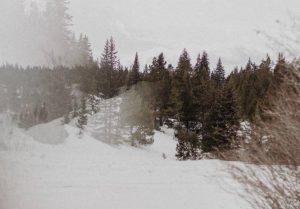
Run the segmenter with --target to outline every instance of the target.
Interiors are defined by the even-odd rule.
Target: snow
[[[181,162],[175,160],[174,155],[176,144],[171,129],[163,128],[161,132],[156,132],[154,145],[142,148],[133,148],[128,145],[112,146],[95,139],[86,133],[80,139],[77,134],[79,129],[69,125],[61,126],[57,120],[48,124],[43,124],[26,131],[14,128],[8,149],[0,151],[1,167],[0,181],[1,209],[62,209],[92,209],[96,208],[115,209],[150,209],[187,208],[192,209],[211,208],[215,209],[228,208],[233,209],[246,208],[247,204],[231,191],[230,187],[237,191],[241,189],[229,176],[225,171],[225,163],[214,160],[193,161]],[[46,143],[41,140],[42,133],[48,141],[53,135],[55,142],[58,135],[67,137],[59,143]],[[60,125],[59,132],[53,131]],[[161,156],[165,152],[166,160]],[[61,132],[62,128],[67,134]],[[41,130],[40,135],[37,130]]]

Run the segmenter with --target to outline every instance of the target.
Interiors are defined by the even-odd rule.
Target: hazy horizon
[[[191,0],[187,1],[177,0],[166,0],[162,2],[158,0],[141,1],[133,0],[124,1],[118,0],[87,0],[83,2],[79,0],[70,0],[69,12],[73,19],[72,29],[78,38],[80,33],[87,34],[92,45],[94,59],[100,57],[106,39],[113,35],[116,42],[119,55],[122,64],[128,66],[132,64],[135,53],[138,52],[142,66],[151,63],[152,58],[163,51],[168,62],[176,66],[178,58],[183,48],[187,49],[194,64],[197,54],[206,50],[210,56],[211,68],[215,68],[216,60],[221,57],[227,72],[231,71],[235,66],[244,66],[250,57],[254,62],[259,63],[268,53],[274,60],[281,49],[271,49],[267,39],[260,31],[266,32],[272,36],[279,37],[280,26],[276,23],[280,22],[290,24],[289,14],[295,14],[300,8],[300,2],[296,0],[290,0],[288,5],[285,1],[277,0],[258,0],[250,1],[231,0],[226,2],[219,0]],[[33,44],[29,43],[18,45],[17,41],[13,41],[7,33],[8,39],[0,39],[6,41],[6,46],[14,57],[5,52],[5,47],[0,47],[0,62],[19,63],[23,65],[34,65],[38,63],[26,63],[27,57],[18,57],[24,49],[28,50]],[[10,23],[16,27],[23,22],[18,20],[18,16],[14,15],[12,19],[4,18],[6,26]],[[34,56],[40,52],[32,47],[32,52],[26,54]],[[12,5],[15,0],[11,1],[4,0],[3,3]],[[0,17],[6,13],[1,10]],[[42,3],[47,0],[36,0]],[[36,38],[31,41],[36,42]],[[2,33],[5,35],[5,29]]]

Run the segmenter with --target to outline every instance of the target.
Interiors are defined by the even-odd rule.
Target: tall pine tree
[[[179,59],[177,68],[176,68],[174,76],[174,84],[173,89],[174,87],[176,92],[177,91],[179,92],[175,94],[177,94],[179,98],[177,99],[182,105],[179,116],[181,121],[182,121],[188,130],[191,120],[192,122],[195,116],[194,111],[192,107],[193,99],[193,94],[191,86],[191,81],[190,76],[192,72],[192,68],[189,55],[185,48],[184,49]]]
[[[133,66],[132,65],[132,69],[130,73],[129,72],[129,77],[127,85],[128,89],[129,88],[132,86],[137,84],[140,80],[140,66],[138,57],[138,53],[136,53]]]
[[[207,53],[203,52],[202,59],[199,53],[193,72],[192,80],[193,98],[193,106],[198,123],[199,122],[203,125],[205,118],[211,107],[212,99],[212,91],[210,79],[210,74],[208,57]]]

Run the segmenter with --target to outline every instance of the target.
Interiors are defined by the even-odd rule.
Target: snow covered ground
[[[10,134],[9,138],[6,142],[7,146],[0,150],[0,209],[94,209],[98,208],[109,209],[222,209],[246,209],[250,206],[235,193],[241,190],[240,186],[234,182],[226,171],[226,163],[221,161],[213,160],[192,161],[182,162],[176,161],[174,156],[175,152],[176,142],[173,138],[173,130],[164,128],[162,132],[156,132],[154,145],[143,148],[134,148],[127,145],[112,146],[95,139],[86,132],[83,137],[79,138],[77,128],[68,125],[62,126],[57,120],[50,123],[38,126],[26,131],[15,128]],[[162,158],[164,152],[166,159]]]

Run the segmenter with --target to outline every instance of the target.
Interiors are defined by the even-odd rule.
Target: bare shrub
[[[242,145],[242,149],[238,153],[239,160],[247,163],[243,164],[231,164],[230,171],[234,178],[245,186],[246,193],[242,195],[250,204],[255,209],[300,209],[300,71],[291,65],[286,65],[286,69],[280,73],[283,79],[281,83],[275,83],[274,89],[269,92],[267,103],[260,104],[261,115],[256,119],[256,124],[252,126],[251,139]]]

